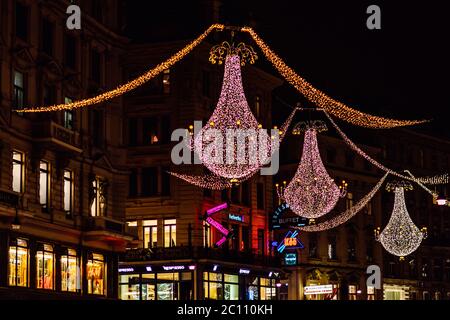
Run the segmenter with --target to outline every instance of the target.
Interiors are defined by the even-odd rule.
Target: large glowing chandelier
[[[393,191],[395,195],[393,212],[388,223],[382,232],[379,232],[379,228],[375,230],[375,235],[377,240],[380,241],[385,250],[394,255],[398,256],[402,259],[416,250],[420,245],[422,241],[426,236],[426,228],[419,230],[410,217],[406,207],[404,191],[412,189],[412,185],[408,182],[401,181],[389,183],[386,188],[389,191]]]
[[[317,137],[317,132],[327,129],[325,125],[322,121],[313,121],[315,122],[301,123],[296,125],[293,132],[296,134],[305,131],[303,150],[300,163],[294,177],[285,189],[282,196],[293,212],[300,216],[312,219],[320,217],[331,211],[335,206],[340,196],[343,195],[342,189],[338,187],[334,181],[328,174],[322,162],[318,148]]]
[[[216,46],[212,48],[210,60],[220,62],[225,59],[225,69],[221,93],[216,108],[206,124],[194,138],[194,147],[201,161],[210,171],[218,176],[231,179],[238,179],[252,174],[269,161],[271,153],[271,138],[258,122],[250,109],[244,93],[241,75],[241,64],[244,65],[247,59],[251,64],[256,56],[251,49],[241,43],[236,47],[229,45]],[[239,139],[240,134],[245,135],[240,137],[245,142],[239,147]],[[231,136],[234,131],[237,136]],[[221,141],[215,138],[221,136]],[[222,56],[226,53],[225,58]]]

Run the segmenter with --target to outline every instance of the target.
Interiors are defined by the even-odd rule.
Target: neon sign
[[[122,273],[129,272],[134,272],[134,268],[120,268],[119,267],[118,272]]]
[[[210,209],[206,211],[206,215],[209,216],[217,212],[228,208],[228,203],[224,203],[222,204],[221,204]]]
[[[285,256],[285,265],[296,265],[297,263],[297,254],[295,253],[286,253]]]
[[[290,226],[302,226],[306,225],[307,221],[307,219],[298,216],[294,217],[290,217],[282,218],[282,216],[290,206],[286,203],[282,203],[281,205],[276,208],[272,215],[272,217],[270,221],[269,222],[269,226],[270,230],[279,229],[285,226],[289,227]]]
[[[241,222],[244,222],[244,216],[240,215],[232,214],[230,213],[228,216],[230,220]]]
[[[298,230],[293,231],[289,230],[286,235],[283,241],[278,244],[277,251],[281,253],[286,249],[303,249],[304,247],[303,243],[297,238],[297,236],[299,232]]]
[[[209,224],[215,228],[222,234],[222,238],[221,238],[216,242],[215,246],[218,247],[222,245],[231,235],[232,234],[230,230],[226,229],[222,224],[212,218],[211,215],[227,208],[228,208],[228,203],[224,203],[210,209],[206,211],[205,217],[205,221]]]
[[[180,270],[184,270],[185,268],[185,266],[180,265],[178,266],[163,266],[163,268],[165,271]]]

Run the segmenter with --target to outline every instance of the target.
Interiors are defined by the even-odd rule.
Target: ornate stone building
[[[0,106],[0,295],[10,298],[104,297],[117,297],[117,275],[118,253],[124,251],[126,243],[133,238],[127,234],[124,219],[128,172],[123,165],[125,154],[122,148],[121,122],[122,108],[121,98],[99,106],[81,110],[27,114],[13,111],[32,106],[50,105],[83,98],[111,88],[122,81],[120,58],[127,40],[116,33],[120,29],[116,19],[120,9],[117,1],[82,1],[82,30],[66,30],[66,11],[69,1],[48,1],[9,0],[0,2]]]

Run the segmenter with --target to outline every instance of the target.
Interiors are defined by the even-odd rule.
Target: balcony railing
[[[46,121],[38,123],[34,126],[34,134],[38,141],[50,142],[62,147],[71,149],[78,152],[81,152],[80,145],[80,141],[79,134],[76,132],[66,128],[52,121]]]
[[[130,262],[135,261],[154,261],[165,260],[188,259],[204,259],[219,260],[230,262],[234,262],[242,264],[251,264],[276,267],[281,267],[281,262],[279,258],[270,256],[256,254],[252,252],[246,252],[234,250],[228,250],[225,248],[214,248],[179,246],[178,247],[141,249],[128,249],[126,253],[122,256],[122,261]]]
[[[0,188],[0,202],[1,204],[5,204],[12,207],[16,207],[19,203],[19,194],[15,192],[13,192],[6,190],[1,190]]]
[[[96,217],[83,217],[82,227],[86,231],[107,231],[120,234],[125,234],[126,231],[125,224],[122,222],[111,218],[100,216]]]

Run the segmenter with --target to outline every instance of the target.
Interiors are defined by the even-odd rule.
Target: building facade
[[[44,298],[117,298],[117,275],[118,253],[124,251],[127,243],[133,238],[127,234],[124,222],[125,212],[125,193],[128,173],[122,163],[123,157],[121,134],[116,128],[121,125],[121,99],[88,109],[45,113],[22,113],[13,111],[32,106],[39,106],[65,103],[104,91],[121,82],[120,57],[126,40],[114,32],[119,29],[116,17],[120,9],[117,1],[101,1],[102,11],[99,1],[83,1],[83,24],[81,30],[67,30],[66,25],[68,1],[20,1],[9,0],[0,2],[0,73],[0,296],[10,299]]]
[[[167,171],[201,173],[201,168],[189,165],[177,166],[172,164],[171,149],[176,142],[169,141],[172,131],[177,128],[187,128],[196,120],[206,121],[217,103],[223,76],[223,66],[211,65],[207,58],[212,45],[205,43],[171,69],[125,98],[125,137],[129,145],[127,149],[127,164],[131,172],[129,182],[130,186],[126,209],[128,224],[137,230],[140,239],[134,243],[136,248],[130,250],[120,267],[120,298],[125,299],[161,300],[172,299],[272,299],[276,297],[276,280],[281,276],[281,270],[269,252],[268,214],[272,208],[272,176],[260,176],[245,182],[239,186],[222,192],[201,189],[170,176]],[[281,84],[280,80],[252,66],[247,66],[243,69],[243,80],[247,99],[259,122],[265,127],[271,126],[271,91]],[[167,43],[156,45],[138,45],[129,51],[126,69],[130,79],[149,65],[154,65],[185,44],[179,43]],[[214,218],[227,228],[233,230],[233,237],[218,249],[213,246],[222,236],[214,227],[203,221],[206,210],[228,201],[231,206],[226,210],[215,214]]]

